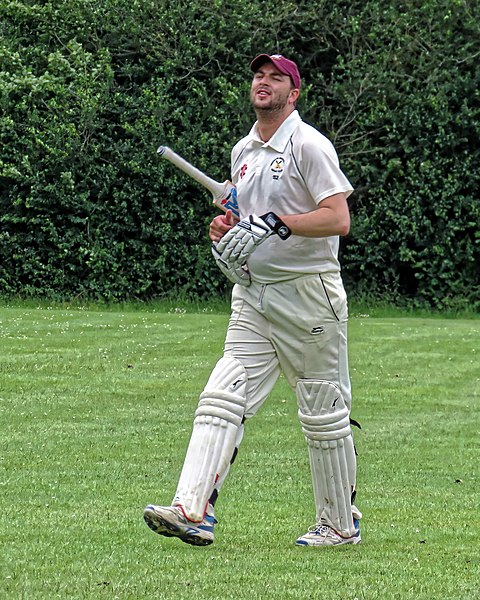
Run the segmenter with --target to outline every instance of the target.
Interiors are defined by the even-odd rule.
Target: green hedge
[[[352,2],[224,2],[121,0],[53,0],[40,3],[7,1],[0,6],[0,220],[0,293],[4,296],[84,297],[107,300],[148,299],[177,294],[198,300],[230,289],[211,261],[207,234],[208,223],[215,212],[205,192],[156,156],[157,146],[166,143],[220,180],[228,177],[230,146],[249,129],[254,118],[248,104],[249,62],[259,51],[282,52],[298,60],[305,83],[299,108],[304,118],[325,132],[335,142],[344,168],[357,189],[352,198],[352,232],[341,245],[345,279],[349,294],[407,304],[440,308],[479,307],[479,83],[478,26],[474,1],[432,0],[393,3],[380,1]]]

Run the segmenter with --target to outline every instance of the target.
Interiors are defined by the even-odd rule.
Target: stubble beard
[[[258,117],[262,117],[264,119],[272,119],[284,111],[288,103],[288,95],[283,95],[278,97],[272,100],[269,105],[266,106],[262,105],[258,106],[255,100],[255,94],[252,94],[251,99],[251,103]]]

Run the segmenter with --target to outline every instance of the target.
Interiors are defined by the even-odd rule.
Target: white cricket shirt
[[[251,214],[261,215],[271,211],[279,215],[305,213],[314,210],[327,197],[343,192],[348,196],[354,189],[340,168],[337,154],[332,144],[325,136],[302,120],[298,111],[294,111],[282,124],[271,139],[265,143],[259,138],[256,122],[249,134],[235,145],[232,151],[232,181],[237,187],[237,195],[241,219]],[[299,275],[341,271],[338,258],[339,236],[311,238],[293,235],[285,241],[274,234],[256,249],[247,262],[253,280],[263,283],[272,283],[293,278]]]

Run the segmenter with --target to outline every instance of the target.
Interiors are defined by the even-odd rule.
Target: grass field
[[[0,598],[13,599],[286,599],[480,599],[479,456],[480,320],[352,315],[350,326],[351,373],[354,392],[354,416],[363,426],[355,435],[359,455],[358,504],[364,514],[361,545],[329,549],[297,548],[293,541],[313,523],[314,512],[307,453],[296,415],[295,399],[282,378],[261,412],[248,424],[244,443],[217,505],[216,543],[203,549],[155,535],[143,524],[142,511],[146,503],[170,503],[181,467],[198,396],[221,350],[228,314],[203,311],[144,309],[98,309],[0,306],[0,446]]]

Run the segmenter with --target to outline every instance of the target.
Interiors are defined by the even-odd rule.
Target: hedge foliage
[[[248,103],[249,61],[259,52],[282,52],[298,61],[305,82],[299,106],[302,117],[322,130],[335,142],[343,167],[357,190],[352,196],[352,230],[341,246],[345,281],[350,294],[437,308],[479,307],[480,51],[476,0],[362,0],[307,1],[89,0],[3,1],[0,7],[0,261],[0,294],[60,298],[84,297],[107,300],[148,299],[174,293],[197,299],[225,293],[230,287],[212,264],[206,232],[214,211],[207,193],[155,155],[159,144],[168,144],[216,178],[227,179],[231,145],[248,131],[254,118]]]

